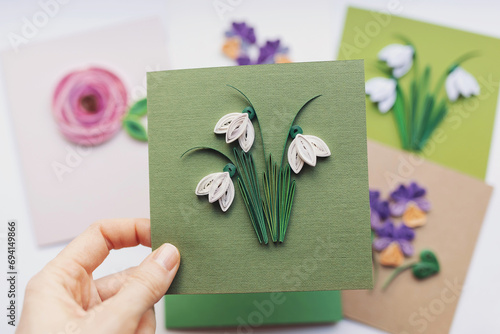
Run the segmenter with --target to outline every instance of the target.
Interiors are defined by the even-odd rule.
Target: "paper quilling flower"
[[[219,134],[225,134],[226,143],[231,143],[238,140],[241,148],[246,152],[250,150],[253,144],[255,137],[255,131],[251,120],[255,117],[255,110],[251,107],[247,107],[240,113],[231,113],[224,116],[218,121],[214,129],[214,133]]]
[[[389,206],[392,216],[400,216],[404,214],[408,206],[412,203],[425,212],[429,211],[431,208],[430,202],[425,198],[426,193],[426,189],[419,186],[416,182],[412,182],[409,186],[401,185],[394,191],[390,195],[392,201],[390,202]]]
[[[383,266],[396,268],[381,289],[385,290],[392,280],[403,271],[411,268],[414,276],[418,279],[423,279],[439,273],[440,267],[436,256],[431,250],[425,250],[420,253],[420,262],[414,262],[403,264],[406,257],[411,257],[415,251],[412,244],[416,234],[414,228],[424,225],[427,218],[426,213],[421,208],[430,210],[430,204],[424,197],[427,191],[414,182],[407,186],[401,184],[390,195],[390,202],[381,198],[379,191],[370,190],[371,226],[374,238],[372,245],[374,250],[380,253],[378,257],[378,263]],[[398,226],[392,221],[403,212]],[[377,272],[377,262],[375,256],[373,259],[375,276]]]
[[[399,36],[406,44],[390,44],[381,49],[377,57],[382,63],[377,63],[377,67],[384,73],[386,77],[375,77],[366,81],[365,92],[369,97],[370,101],[377,104],[377,108],[380,112],[385,113],[392,109],[392,114],[396,125],[402,148],[409,151],[422,152],[435,131],[447,116],[450,102],[456,102],[460,96],[469,98],[480,93],[480,88],[475,78],[461,67],[462,63],[476,56],[475,51],[464,54],[445,68],[441,69],[441,74],[437,80],[432,79],[433,69],[430,65],[422,66],[417,66],[417,59],[419,54],[415,45],[405,37]],[[401,82],[402,76],[412,76],[407,82]],[[441,94],[444,87],[448,100]]]
[[[403,224],[396,227],[393,222],[387,222],[385,226],[377,231],[377,238],[373,242],[373,248],[377,251],[382,251],[389,247],[392,243],[393,244],[397,245],[405,256],[409,256],[413,255],[414,250],[411,242],[415,237],[415,232],[410,228]],[[394,266],[400,265],[402,263],[393,263]]]
[[[461,67],[457,65],[449,74],[446,79],[445,87],[449,100],[453,102],[457,100],[461,96],[466,98],[470,97],[474,95],[479,95],[480,91],[480,87],[476,79],[468,72]]]
[[[288,161],[292,170],[297,174],[300,172],[305,163],[314,167],[317,161],[317,157],[327,157],[331,155],[331,153],[325,142],[316,136],[308,135],[303,135],[302,129],[298,126],[293,126],[290,131],[290,135],[293,139],[293,140],[288,149]]]
[[[234,185],[231,178],[236,173],[236,168],[233,164],[228,164],[224,167],[223,172],[213,173],[208,175],[199,181],[195,191],[196,195],[201,196],[208,195],[209,203],[219,202],[221,209],[225,212],[231,205],[233,201],[235,193]]]
[[[127,109],[127,92],[123,83],[116,75],[109,71],[101,68],[92,67],[87,69],[79,70],[70,73],[63,78],[56,87],[52,103],[53,114],[62,133],[68,140],[77,144],[87,146],[100,144],[110,139],[121,127],[121,121]]]
[[[410,45],[394,44],[390,44],[381,50],[378,55],[379,60],[386,62],[388,66],[392,69],[392,74],[395,78],[399,78],[405,75],[411,68],[413,63],[413,59],[415,52],[414,48]]]
[[[377,230],[383,227],[390,215],[389,202],[381,200],[379,191],[374,191],[370,190],[369,192],[370,212],[370,216],[371,226],[373,230]]]
[[[214,127],[215,134],[225,134],[226,143],[231,144],[237,140],[242,150],[233,146],[234,160],[219,150],[211,147],[199,146],[191,148],[182,154],[181,158],[189,152],[196,150],[208,150],[218,154],[231,163],[227,164],[222,172],[209,174],[198,182],[195,192],[199,196],[208,195],[209,202],[219,201],[221,209],[225,212],[230,206],[235,196],[235,190],[231,177],[235,177],[244,204],[257,237],[260,244],[269,244],[268,232],[272,241],[281,244],[284,240],[291,214],[296,186],[296,181],[291,178],[291,169],[298,173],[305,162],[313,167],[316,163],[316,157],[325,157],[331,154],[329,149],[325,142],[318,137],[307,135],[302,135],[302,129],[294,124],[297,115],[312,101],[322,95],[316,96],[308,100],[297,112],[286,134],[280,165],[272,159],[271,155],[267,156],[265,152],[264,139],[261,132],[262,148],[265,166],[265,171],[259,175],[251,150],[255,137],[255,132],[252,122],[254,118],[261,129],[256,111],[249,98],[241,91],[233,86],[227,85],[241,94],[249,105],[240,113],[230,113],[221,117]],[[289,158],[294,163],[293,167],[285,161],[286,148],[290,137],[294,138],[289,149]]]
[[[397,95],[396,92],[396,80],[389,78],[378,77],[370,79],[366,82],[365,87],[365,93],[369,96],[371,101],[378,104],[379,111],[383,113],[387,113],[393,106],[396,100]]]
[[[235,60],[238,65],[268,64],[279,63],[287,63],[291,62],[288,56],[288,48],[283,46],[280,40],[267,41],[259,47],[255,34],[254,28],[248,25],[244,22],[233,22],[230,29],[225,34],[226,40],[222,48],[223,53],[229,58]],[[250,56],[254,54],[257,56]]]

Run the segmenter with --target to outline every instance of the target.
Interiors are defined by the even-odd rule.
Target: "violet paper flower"
[[[230,30],[226,33],[226,37],[230,37],[237,36],[241,38],[242,42],[249,44],[253,44],[256,42],[256,38],[254,30],[255,29],[248,25],[244,22],[238,23],[233,21],[232,25],[232,29]]]
[[[377,231],[385,225],[390,215],[389,205],[388,201],[382,201],[380,197],[380,191],[375,191],[369,190],[370,211],[370,215],[371,225],[372,230]]]
[[[256,61],[252,61],[248,54],[244,53],[237,58],[238,65],[243,65],[266,64],[272,64],[276,63],[275,57],[278,55],[286,55],[288,52],[288,48],[282,47],[279,39],[274,41],[266,41],[265,45],[259,48],[259,55]]]
[[[396,216],[401,216],[405,211],[407,207],[410,203],[413,203],[421,209],[422,211],[427,212],[429,211],[431,207],[430,202],[423,197],[426,195],[426,189],[422,188],[417,183],[413,182],[407,187],[401,184],[393,193],[392,191],[391,196],[392,201],[389,205],[391,215]]]
[[[377,251],[381,251],[388,247],[393,242],[397,243],[401,249],[403,253],[406,257],[413,255],[414,249],[411,243],[415,236],[415,232],[410,228],[403,224],[396,227],[392,222],[387,222],[384,226],[377,231],[377,238],[373,242],[373,248]]]

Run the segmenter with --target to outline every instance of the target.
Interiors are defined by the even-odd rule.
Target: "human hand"
[[[111,250],[140,245],[151,246],[149,219],[117,219],[96,222],[64,248],[58,256],[44,267],[41,272],[34,276],[27,285],[23,309],[17,331],[21,334],[34,333],[90,333],[94,334],[105,333],[154,333],[156,324],[153,306],[167,291],[179,267],[180,257],[178,250],[172,244],[164,244],[147,257],[140,265],[122,272],[94,280],[91,273],[105,260]]]

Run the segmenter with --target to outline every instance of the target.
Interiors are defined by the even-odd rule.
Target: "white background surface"
[[[500,3],[486,0],[465,1],[441,0],[400,1],[394,0],[338,1],[316,0],[301,1],[271,0],[220,0],[233,8],[220,15],[214,8],[214,0],[182,1],[121,1],[73,0],[59,7],[59,11],[28,43],[38,43],[54,38],[131,19],[152,16],[161,16],[166,31],[169,60],[171,69],[233,65],[220,54],[224,32],[232,20],[246,20],[257,29],[257,36],[261,38],[281,37],[283,42],[291,48],[290,55],[293,61],[311,61],[335,59],[340,41],[346,9],[349,4],[369,9],[385,10],[395,4],[400,8],[399,15],[493,36],[500,37]],[[495,192],[483,227],[453,323],[451,333],[500,333],[500,267],[497,262],[500,251],[500,195]],[[18,219],[19,240],[18,244],[19,270],[18,297],[20,303],[24,296],[24,288],[28,280],[62,249],[64,245],[38,248],[32,232],[29,212],[25,201],[22,176],[19,172],[18,154],[5,94],[6,81],[0,80],[0,235],[5,232],[7,219]],[[7,36],[11,32],[19,34],[25,17],[31,19],[41,8],[38,1],[0,0],[0,49],[5,50],[11,47]],[[255,331],[261,333],[379,333],[379,331],[348,320],[344,320],[335,325],[302,327],[270,328]],[[95,274],[95,278],[118,271],[139,263],[150,251],[144,247],[113,252]],[[497,117],[487,177],[487,182],[495,187],[500,185],[500,117]],[[5,242],[2,241],[0,252],[0,310],[5,310],[6,301],[5,268]],[[166,332],[163,328],[163,302],[157,304],[158,333]],[[10,333],[14,330],[6,326],[5,311],[0,311],[0,333]]]

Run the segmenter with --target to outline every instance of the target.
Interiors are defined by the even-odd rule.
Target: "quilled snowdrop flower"
[[[371,101],[378,104],[378,108],[380,112],[385,113],[390,110],[393,106],[396,100],[397,95],[396,91],[397,81],[391,78],[376,77],[371,79],[366,82],[365,87],[365,92],[369,97]]]
[[[327,157],[331,155],[331,153],[325,142],[316,136],[308,135],[303,135],[303,130],[298,126],[293,126],[290,130],[290,135],[293,139],[293,140],[289,147],[288,154],[288,161],[292,170],[297,174],[300,172],[305,163],[311,166],[315,166],[317,161],[317,157]]]
[[[476,79],[468,72],[461,67],[457,66],[451,70],[446,79],[445,87],[449,100],[453,102],[457,100],[461,96],[467,98],[473,95],[479,95],[480,91],[480,87]]]
[[[195,191],[196,195],[200,196],[207,195],[210,203],[214,203],[215,201],[219,201],[219,205],[224,212],[228,210],[233,201],[235,193],[234,185],[231,178],[236,173],[236,167],[232,164],[228,164],[224,167],[223,172],[213,173],[208,175],[201,180],[198,184]]]
[[[251,107],[247,107],[240,113],[233,113],[227,114],[220,119],[215,126],[214,131],[217,134],[225,134],[226,143],[230,143],[238,140],[243,151],[248,152],[252,147],[255,137],[255,131],[251,120],[255,117],[255,110]]]
[[[389,67],[393,69],[392,73],[395,78],[399,78],[406,74],[411,68],[413,63],[413,59],[415,51],[411,45],[391,44],[385,47],[378,53],[378,57],[380,61],[385,61]]]

